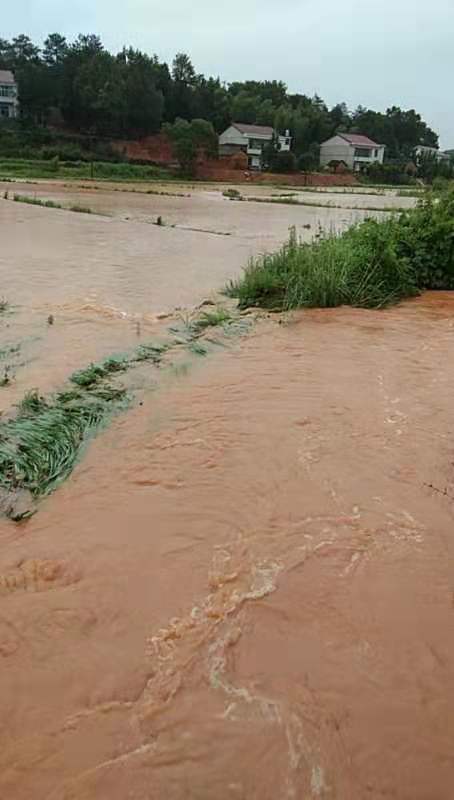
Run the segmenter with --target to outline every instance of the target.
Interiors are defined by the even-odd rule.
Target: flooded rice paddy
[[[39,504],[39,513],[20,525],[0,520],[0,796],[13,800],[162,800],[315,800],[451,800],[453,783],[454,609],[453,549],[454,455],[452,412],[454,389],[454,297],[440,292],[382,311],[343,309],[258,317],[248,330],[202,356],[185,357],[183,369],[151,370],[145,364],[130,381],[134,401],[87,446],[69,480]],[[0,350],[13,379],[0,388],[0,407],[5,415],[29,389],[59,390],[73,370],[163,334],[240,271],[248,257],[283,242],[291,225],[309,237],[318,226],[345,226],[364,211],[231,202],[214,189],[187,189],[190,199],[45,185],[19,188],[69,204],[80,202],[107,216],[87,215],[0,200],[2,239],[0,292],[11,304],[0,317]],[[170,222],[165,228],[150,224],[158,214]]]

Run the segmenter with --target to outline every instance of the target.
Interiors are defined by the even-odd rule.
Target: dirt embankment
[[[247,159],[243,165],[236,155],[216,159],[198,158],[196,178],[203,180],[226,182],[279,183],[295,186],[353,186],[358,185],[357,179],[349,173],[335,175],[316,173],[304,173],[284,174],[252,172],[247,169]],[[123,140],[116,140],[111,143],[113,148],[132,160],[148,161],[165,166],[177,167],[178,163],[173,151],[171,142],[163,133],[133,141]]]

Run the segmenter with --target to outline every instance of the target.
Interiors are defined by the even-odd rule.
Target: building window
[[[377,158],[378,158],[378,149],[375,149],[374,152],[374,157]]]
[[[285,145],[288,146],[290,145],[290,140],[291,139],[287,138],[285,140]]]
[[[261,150],[264,143],[262,140],[254,139],[249,139],[249,144],[248,142],[249,149],[257,150]]]
[[[5,103],[0,103],[0,117],[4,117],[8,118],[10,115],[10,105]]]
[[[371,156],[371,149],[362,147],[358,147],[356,148],[355,149],[355,158],[370,158]]]
[[[6,85],[0,85],[0,97],[15,97],[16,91],[15,93],[15,88],[14,86]]]

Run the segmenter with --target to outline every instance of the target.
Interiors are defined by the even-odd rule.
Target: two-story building
[[[0,120],[7,118],[15,118],[18,114],[18,88],[13,73],[8,70],[0,70]]]
[[[414,155],[417,166],[426,158],[436,159],[437,162],[450,162],[451,158],[450,153],[442,151],[436,148],[422,145],[418,145],[414,151]]]
[[[364,167],[374,163],[383,163],[384,158],[385,146],[375,142],[368,137],[360,134],[340,133],[321,144],[320,149],[320,167],[334,166],[342,162],[352,171],[361,171]]]
[[[277,135],[272,127],[238,123],[233,123],[219,136],[219,151],[220,155],[233,155],[241,151],[247,154],[248,158],[248,165],[250,169],[256,169],[260,170],[262,167],[262,152],[265,145],[273,140],[273,136]],[[291,139],[288,130],[285,136],[277,136],[278,142],[278,147],[281,152],[286,152],[290,151],[291,145]]]

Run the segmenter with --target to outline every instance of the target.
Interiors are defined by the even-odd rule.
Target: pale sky
[[[9,38],[23,32],[40,44],[49,32],[59,32],[71,39],[80,32],[99,34],[107,48],[114,51],[130,44],[170,62],[177,51],[183,51],[189,54],[197,71],[229,81],[251,79],[281,79],[288,85],[290,91],[313,95],[316,91],[330,106],[344,100],[351,109],[360,104],[381,111],[392,105],[415,109],[440,136],[441,148],[454,148],[454,0],[297,0],[124,0],[14,0],[3,15],[1,36]]]

